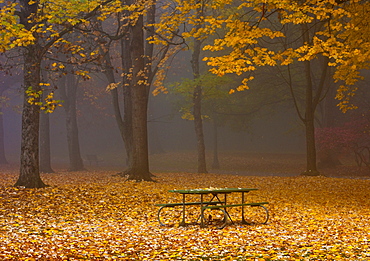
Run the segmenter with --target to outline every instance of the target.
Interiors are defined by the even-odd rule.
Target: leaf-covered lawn
[[[157,183],[143,182],[123,182],[123,178],[112,176],[113,172],[64,172],[43,175],[43,180],[51,187],[35,190],[12,188],[17,175],[10,173],[1,174],[0,201],[0,259],[5,260],[154,260],[370,260],[370,180],[360,179],[342,179],[319,177],[254,177],[207,174],[172,173],[156,174]],[[260,190],[247,194],[250,201],[268,201],[271,218],[267,225],[247,225],[235,224],[220,230],[195,226],[163,228],[159,226],[156,217],[158,208],[153,204],[169,202],[180,202],[181,196],[166,191],[173,189],[206,187],[254,187]],[[234,208],[231,213],[235,218],[238,213]],[[229,200],[238,201],[235,197],[231,195]]]

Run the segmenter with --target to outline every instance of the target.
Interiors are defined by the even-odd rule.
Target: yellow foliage
[[[97,19],[104,20],[112,14],[123,11],[128,8],[132,8],[137,9],[137,6],[134,7],[122,4],[120,0],[113,0],[104,4],[101,0],[92,0],[88,1],[74,0],[61,0],[49,1],[43,0],[37,1],[39,11],[31,18],[32,22],[32,28],[26,30],[19,20],[18,14],[16,14],[16,10],[19,9],[18,3],[10,3],[6,0],[0,0],[0,35],[2,40],[0,43],[0,53],[10,49],[21,46],[26,46],[34,43],[36,33],[39,38],[49,40],[54,40],[59,37],[59,32],[65,28],[77,25],[89,25],[88,21],[84,19],[84,15],[94,10],[99,10]],[[29,5],[36,3],[36,1],[29,1]]]
[[[228,73],[234,73],[241,76],[244,72],[256,70],[258,66],[275,66],[279,61],[279,65],[288,65],[296,62],[309,61],[321,55],[329,58],[329,66],[335,67],[334,80],[343,82],[347,86],[355,85],[360,78],[359,72],[363,69],[368,69],[370,58],[370,32],[369,21],[370,3],[363,1],[353,1],[349,4],[340,4],[333,0],[314,1],[310,0],[304,2],[268,0],[257,0],[253,1],[242,1],[232,14],[224,17],[220,16],[216,20],[209,20],[220,28],[225,28],[226,32],[225,36],[215,39],[212,45],[205,46],[204,50],[215,52],[204,59],[211,68],[211,72],[221,76]],[[269,50],[257,46],[264,37],[273,39],[286,36],[281,31],[270,28],[262,23],[266,15],[278,14],[273,23],[278,21],[282,24],[305,25],[309,28],[316,26],[313,37],[301,45],[283,50]],[[341,101],[340,106],[343,110],[356,108],[350,104],[350,99],[355,93],[355,88],[350,87],[351,91],[347,93],[343,88],[338,91],[339,95],[336,97]],[[247,19],[245,18],[253,9],[258,14]]]
[[[0,10],[0,35],[1,39],[0,44],[0,52],[5,52],[5,51],[19,46],[31,44],[35,39],[31,32],[24,29],[24,27],[18,23],[18,18],[15,14],[17,7],[17,3],[5,3],[4,0],[0,0],[1,7]]]
[[[108,84],[108,87],[107,85],[106,90],[107,92],[112,90],[118,88],[118,86],[122,83],[120,82],[116,83],[112,83]]]
[[[62,101],[54,99],[54,92],[49,92],[47,96],[42,101],[41,98],[43,93],[42,89],[38,90],[34,90],[31,86],[26,91],[26,92],[27,97],[28,95],[27,102],[32,105],[36,105],[40,107],[40,109],[46,113],[53,113],[57,106],[58,107],[62,106],[61,103]],[[50,86],[50,84],[48,83],[40,83],[40,86]]]

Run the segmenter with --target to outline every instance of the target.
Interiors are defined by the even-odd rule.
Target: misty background
[[[218,128],[218,152],[220,156],[220,171],[230,158],[222,157],[223,152],[235,156],[240,155],[247,160],[248,155],[276,154],[285,155],[297,155],[300,163],[305,164],[305,138],[304,127],[298,116],[288,89],[272,68],[258,71],[254,81],[250,82],[251,88],[238,94],[245,99],[237,106],[244,107],[247,115],[237,116]],[[168,94],[161,93],[155,96],[151,94],[149,99],[148,120],[149,150],[151,171],[196,171],[197,157],[196,139],[193,120],[182,119],[181,103],[170,87],[175,82],[183,82],[186,77],[191,78],[190,52],[181,52],[172,62],[164,85],[170,90]],[[86,156],[91,153],[97,155],[100,161],[99,168],[107,168],[119,171],[126,167],[126,155],[125,148],[113,115],[113,107],[111,103],[111,95],[106,90],[107,84],[103,75],[95,72],[90,80],[80,82],[77,92],[77,116],[81,153],[86,169],[92,169],[97,167],[95,163],[90,166]],[[4,125],[5,153],[7,161],[12,165],[18,165],[20,157],[22,92],[22,74],[2,75],[1,82],[9,87],[2,93],[7,99],[2,108]],[[62,107],[58,107],[50,116],[51,160],[52,167],[58,169],[67,169],[69,163],[65,119],[65,112]],[[207,157],[207,168],[213,173],[212,163],[214,144],[214,129],[211,121],[206,117],[203,122]],[[359,90],[353,101],[359,101],[361,106],[355,113],[367,110],[367,77],[358,83]],[[342,113],[336,107],[335,92],[326,97],[324,102],[330,102],[336,111],[335,115],[337,122],[348,120],[353,112]],[[224,87],[226,94],[230,88],[234,88],[241,83],[237,77],[233,82]],[[55,94],[56,99],[61,99],[57,88]],[[319,114],[325,112],[324,108],[319,108]],[[230,115],[225,115],[225,119],[231,119]],[[178,164],[174,160],[185,164]]]
[[[218,129],[218,153],[226,152],[281,153],[305,154],[304,128],[300,124],[293,106],[288,101],[283,105],[267,106],[254,115],[241,127],[223,126]],[[107,84],[100,75],[92,75],[92,79],[81,83],[78,89],[77,110],[81,153],[86,167],[90,168],[86,158],[86,154],[96,154],[102,161],[100,165],[120,168],[125,166],[126,158],[124,146],[114,119],[110,94],[105,91]],[[181,119],[182,114],[176,106],[175,97],[170,94],[150,95],[148,116],[149,150],[150,155],[158,154],[171,155],[171,152],[183,152],[194,153],[194,167],[196,163],[196,140],[193,121]],[[3,75],[2,81],[12,85],[2,94],[9,99],[6,106],[3,110],[5,149],[6,157],[9,163],[18,165],[20,155],[21,127],[21,109],[22,105],[21,88],[22,75],[13,76]],[[68,151],[66,139],[65,114],[63,108],[58,107],[50,116],[51,152],[52,166],[58,168],[68,168]],[[181,54],[173,63],[173,69],[168,72],[167,82],[181,81],[183,77],[190,77],[190,57]],[[207,155],[213,153],[213,128],[210,121],[204,120],[204,129]],[[255,86],[244,92],[257,91],[259,87]],[[58,90],[55,90],[56,98],[58,98]],[[154,158],[149,162],[155,165]],[[211,162],[206,163],[210,168]],[[162,169],[168,169],[164,165]],[[180,63],[182,68],[178,69]]]

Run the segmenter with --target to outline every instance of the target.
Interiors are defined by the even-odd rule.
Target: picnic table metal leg
[[[224,222],[225,220],[225,226],[227,222],[227,220],[231,220],[230,221],[233,225],[234,223],[229,213],[228,212],[226,207],[223,209],[224,211],[223,210],[225,218]],[[225,205],[227,205],[227,194],[224,194],[224,197]]]
[[[202,228],[206,227],[204,215],[204,211],[205,209],[203,207],[203,194],[201,194],[201,222],[200,227]]]
[[[164,207],[162,207],[164,206],[160,207],[158,211],[157,216],[158,221],[161,226],[165,226],[165,224],[161,222],[160,216],[161,212],[162,211]]]
[[[246,221],[244,217],[244,206],[242,206],[242,224],[248,224],[250,223]],[[242,192],[242,204],[244,204],[245,200],[244,196],[244,192]]]
[[[268,222],[269,218],[269,214],[268,210],[265,206],[261,205],[256,205],[258,206],[251,206],[254,207],[262,207],[260,208],[264,209],[265,213],[265,217],[264,217],[260,220],[257,221],[262,224],[266,224]]]
[[[182,220],[180,224],[180,226],[184,226],[186,225],[185,216],[185,194],[183,194],[183,201],[182,216]]]

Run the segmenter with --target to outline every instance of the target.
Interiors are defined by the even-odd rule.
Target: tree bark
[[[125,174],[132,180],[139,180],[152,181],[151,174],[149,170],[148,145],[147,122],[148,90],[147,92],[148,84],[147,71],[144,56],[144,43],[143,20],[142,14],[138,19],[135,25],[130,27],[130,34],[131,40],[130,47],[132,66],[131,96],[132,108],[132,138],[133,142],[132,153],[132,162]]]
[[[5,151],[4,136],[4,129],[3,118],[2,109],[0,106],[0,164],[8,164],[8,162],[5,155]]]
[[[50,114],[49,113],[41,112],[40,115],[40,141],[39,139],[40,149],[39,153],[40,157],[40,161],[39,165],[41,174],[42,173],[54,173],[54,171],[51,166],[51,158],[50,137],[50,123],[49,118]],[[44,90],[42,96],[43,100],[48,95],[50,91],[48,90]],[[46,72],[43,72],[42,77],[44,79],[48,78]]]
[[[127,38],[121,40],[121,47],[122,61],[121,59],[122,66],[126,75],[124,75],[122,80],[123,82],[123,106],[124,114],[122,120],[122,130],[123,138],[125,146],[127,158],[127,165],[129,170],[132,166],[133,158],[133,131],[132,126],[133,112],[132,89],[131,81],[128,75],[132,67],[132,61],[130,48],[130,44],[131,32],[129,32]]]
[[[8,164],[7,158],[6,160],[4,137],[5,139],[4,130],[3,113],[1,103],[0,106],[0,164]],[[8,88],[3,88],[1,89],[0,90],[0,96],[2,96],[4,91],[5,90]]]
[[[306,175],[315,176],[320,174],[317,169],[316,151],[315,130],[314,122],[315,118],[315,112],[317,103],[314,102],[313,91],[313,81],[311,75],[311,61],[304,61],[305,77],[306,84],[305,107],[305,116],[304,120],[306,139],[306,171],[303,173]],[[309,32],[308,28],[306,24],[302,25],[303,37],[303,42],[305,43],[309,42]],[[316,93],[316,97],[321,94]]]
[[[128,128],[127,123],[126,125],[122,116],[119,100],[118,86],[110,90],[110,93],[112,98],[112,102],[115,119],[122,139],[124,143],[126,151],[126,163],[130,162],[129,161],[131,148],[130,144],[132,143],[128,138],[128,131],[132,128]],[[104,73],[110,85],[111,83],[117,84],[115,77],[112,63],[110,57],[110,53],[108,49],[104,55]],[[124,66],[123,58],[122,56],[122,62]],[[124,49],[122,47],[122,52]],[[126,110],[125,111],[127,114]]]
[[[41,48],[37,43],[27,47],[27,49],[24,55],[24,96],[22,116],[22,132],[21,151],[20,176],[14,186],[22,186],[28,188],[41,188],[46,186],[41,179],[39,169],[39,126],[40,106],[28,103],[28,95],[25,93],[30,86],[35,92],[40,91],[40,78],[41,56]],[[36,99],[37,102],[40,99]]]
[[[117,88],[111,91],[113,107],[117,124],[124,142],[127,155],[127,170],[120,174],[128,177],[128,179],[140,181],[143,180],[152,181],[151,174],[149,170],[148,144],[147,115],[150,84],[152,79],[151,62],[153,51],[153,45],[148,43],[144,37],[144,17],[140,16],[135,25],[130,25],[128,31],[121,40],[121,60],[123,71],[122,86],[123,84],[123,115],[122,115],[119,102],[119,94]],[[110,83],[116,83],[113,71],[113,67],[110,58],[108,50],[105,59],[105,71],[107,78]],[[155,0],[147,9],[147,21],[149,24],[154,23],[155,5]],[[149,33],[147,37],[154,33],[153,27],[149,26]],[[130,4],[129,0],[126,4]]]
[[[201,114],[202,109],[201,105],[202,101],[202,87],[199,82],[195,80],[196,84],[193,94],[193,111],[195,130],[196,135],[197,139],[197,144],[198,166],[198,173],[207,173],[206,161],[205,146],[203,129],[202,112]],[[194,49],[192,54],[192,58],[191,62],[194,80],[199,79],[200,75],[200,67],[199,69],[200,62],[201,40],[197,39],[194,39]],[[197,16],[201,17],[201,11],[199,8],[197,11]],[[201,27],[197,25],[198,29]]]
[[[148,139],[149,145],[149,150],[150,154],[159,154],[165,152],[159,139],[157,130],[156,123],[152,122],[149,128],[149,135]],[[155,24],[156,5],[156,1],[154,0],[150,7],[148,8],[146,18],[147,16],[146,24],[151,26],[147,26],[146,29],[145,39],[155,36],[155,29],[153,25]],[[145,64],[152,64],[153,61],[154,45],[146,41],[145,50]],[[149,82],[147,90],[148,92],[148,99],[150,98],[150,86],[152,82],[153,78],[155,74],[156,68],[153,71],[152,66],[147,66],[148,70],[148,74]],[[148,100],[148,108],[149,112],[151,112],[152,108],[150,100]]]

